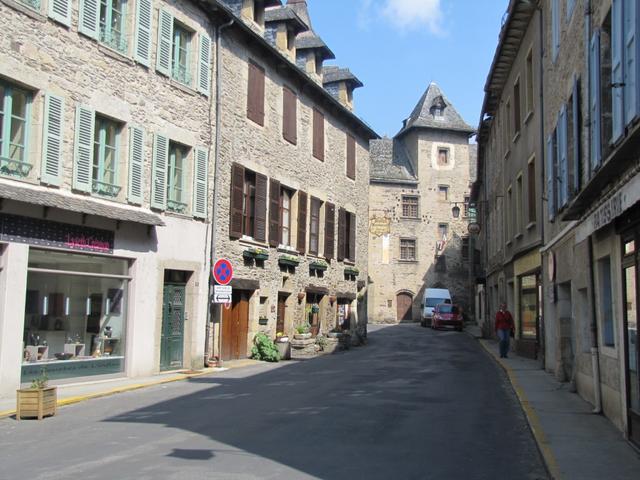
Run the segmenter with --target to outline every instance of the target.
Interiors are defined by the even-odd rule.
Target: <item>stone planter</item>
[[[30,388],[17,390],[17,398],[16,419],[19,420],[23,417],[35,417],[41,420],[46,416],[52,416],[56,414],[57,400],[57,387],[47,387],[40,389],[34,389]]]
[[[313,358],[318,355],[315,339],[311,338],[301,339],[296,339],[294,335],[294,339],[290,341],[291,349],[291,359],[304,359]]]
[[[297,340],[307,340],[312,338],[312,334],[310,333],[295,333],[294,335],[294,339]]]
[[[276,341],[275,344],[279,352],[280,356],[280,360],[289,360],[291,357],[291,345],[289,341],[284,342]]]

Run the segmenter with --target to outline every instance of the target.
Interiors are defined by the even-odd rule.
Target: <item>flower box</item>
[[[258,261],[266,261],[269,257],[269,252],[265,249],[254,247],[244,249],[243,254],[243,258],[248,259],[254,259]]]
[[[345,267],[344,272],[345,276],[352,277],[356,277],[360,274],[359,269],[358,269],[354,267]]]
[[[280,265],[291,266],[295,267],[299,265],[300,261],[298,257],[297,256],[289,255],[283,255],[279,257],[278,262]]]
[[[16,419],[19,420],[23,417],[35,417],[41,420],[46,416],[52,416],[56,414],[57,398],[57,387],[36,388],[17,389],[17,398]]]
[[[309,264],[309,268],[312,270],[321,271],[326,271],[328,267],[328,263],[321,261],[314,261]]]

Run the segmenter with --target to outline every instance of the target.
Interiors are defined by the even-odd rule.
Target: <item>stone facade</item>
[[[400,321],[397,302],[399,295],[409,295],[411,299],[411,311],[404,320],[417,321],[421,319],[422,296],[425,288],[449,288],[454,300],[466,310],[468,305],[469,271],[463,240],[467,235],[468,216],[466,199],[470,193],[471,172],[475,170],[475,147],[469,144],[469,137],[473,130],[465,124],[437,85],[431,83],[402,132],[393,139],[387,138],[371,142],[372,167],[369,203],[369,234],[370,320],[381,323],[396,323]],[[439,99],[444,101],[442,122],[435,126],[421,126],[432,106]],[[401,243],[404,239],[415,244],[415,257],[401,254]],[[403,199],[408,197],[417,202],[417,209],[410,214],[403,210]],[[460,210],[459,218],[454,218],[451,211],[455,204]],[[440,156],[440,151],[446,152],[446,162]]]

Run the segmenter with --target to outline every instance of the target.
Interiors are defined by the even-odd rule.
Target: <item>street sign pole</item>
[[[233,278],[233,267],[230,261],[226,259],[218,259],[215,263],[212,269],[212,274],[215,282],[213,299],[215,304],[221,304],[218,309],[219,315],[218,348],[218,368],[223,366],[222,350],[223,312],[222,303],[217,300],[224,298],[227,302],[225,303],[232,303],[232,288],[229,284]]]

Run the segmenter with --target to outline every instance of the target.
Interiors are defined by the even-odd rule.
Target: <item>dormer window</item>
[[[441,96],[438,96],[434,101],[430,109],[432,116],[438,118],[443,116],[444,110],[446,106],[445,102]]]
[[[295,45],[296,33],[293,29],[289,28],[287,30],[287,49],[289,52],[293,52]]]
[[[316,74],[320,76],[322,75],[323,63],[323,59],[320,55],[316,55],[315,62],[315,64]]]
[[[254,0],[253,18],[254,22],[261,26],[264,26],[264,17],[265,9],[264,0]]]

